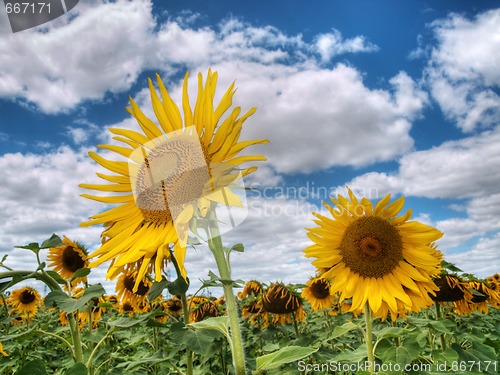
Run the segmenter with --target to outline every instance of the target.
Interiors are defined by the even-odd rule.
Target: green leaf
[[[354,323],[349,321],[341,326],[336,326],[334,329],[330,338],[336,338],[342,336],[348,332],[358,328],[358,325],[354,324]]]
[[[76,299],[70,298],[64,293],[60,291],[53,291],[48,294],[45,298],[45,304],[49,306],[55,305],[65,312],[70,313],[82,308],[86,303],[95,298],[99,298],[99,297],[106,292],[100,284],[96,284],[88,287],[80,298]]]
[[[289,346],[281,349],[275,352],[261,356],[256,358],[257,371],[260,372],[266,371],[270,369],[279,367],[284,364],[292,362],[297,361],[310,355],[316,352],[319,348],[307,347],[293,346]]]
[[[169,281],[164,277],[162,277],[162,280],[158,282],[154,281],[148,292],[148,293],[147,297],[149,301],[152,301],[162,294],[163,290],[168,287]]]
[[[377,337],[380,340],[385,338],[389,338],[400,337],[406,334],[412,330],[410,330],[400,327],[386,327],[380,331],[374,333]]]
[[[209,331],[205,330],[186,330],[184,337],[184,342],[187,348],[196,353],[203,355],[205,355],[211,352],[211,348],[210,347],[213,342],[215,338]]]
[[[175,281],[167,283],[167,288],[171,295],[183,294],[186,293],[189,287],[189,279],[188,277],[187,281],[181,276],[182,277],[178,277]]]
[[[109,326],[123,328],[128,328],[143,324],[147,319],[148,317],[144,315],[137,318],[125,317],[119,318],[115,320],[109,321],[107,323]]]
[[[82,363],[76,363],[71,367],[67,369],[64,373],[66,375],[88,375],[88,370],[86,366]]]
[[[66,280],[61,277],[57,272],[50,270],[46,271],[46,273],[59,284],[64,285],[66,284]]]
[[[393,346],[387,349],[383,354],[382,357],[383,362],[393,361],[400,364],[403,367],[412,361],[412,357],[409,352],[407,348],[401,346],[395,347]]]
[[[367,349],[366,344],[361,344],[353,351],[344,351],[333,359],[338,362],[350,362],[350,363],[363,361],[367,356]]]
[[[27,249],[33,251],[34,253],[38,253],[40,249],[38,243],[34,242],[27,245],[21,246],[15,246],[16,248]]]
[[[29,362],[23,367],[14,374],[17,375],[47,375],[46,369],[44,364],[41,360],[37,359],[36,359]]]
[[[43,249],[55,247],[63,245],[63,243],[60,238],[56,234],[52,234],[52,236],[48,239],[44,241],[40,247],[40,249]]]
[[[198,329],[214,330],[223,334],[231,342],[231,338],[229,334],[229,319],[226,315],[221,317],[212,317],[196,323],[191,323],[186,326]]]
[[[444,260],[442,260],[441,265],[444,268],[449,270],[453,272],[463,272],[462,270],[455,266],[455,265]]]
[[[90,268],[80,268],[75,272],[73,276],[70,280],[70,282],[75,280],[75,279],[89,275],[91,271]]]
[[[244,252],[244,245],[240,243],[234,245],[228,250],[231,251]]]

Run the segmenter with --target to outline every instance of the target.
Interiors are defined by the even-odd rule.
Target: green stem
[[[299,338],[299,334],[298,325],[296,319],[295,314],[296,313],[292,312],[292,316],[294,327],[295,332],[297,340]]]
[[[79,329],[78,324],[75,318],[74,313],[66,313],[67,317],[74,348],[74,359],[75,363],[83,363],[83,353],[82,346]]]
[[[229,320],[230,333],[232,344],[232,357],[236,375],[245,375],[245,361],[243,345],[239,321],[238,311],[231,280],[230,268],[227,262],[216,219],[211,219],[209,222],[209,239],[209,246],[215,258],[221,278],[224,279],[223,286],[224,294],[226,303],[227,313]]]
[[[89,370],[93,367],[92,366],[93,359],[98,349],[111,334],[113,332],[115,327],[112,327],[106,334],[97,344],[94,348],[88,359],[87,363],[87,367]]]
[[[370,374],[373,374],[374,360],[374,354],[372,336],[372,327],[373,321],[370,306],[367,300],[364,307],[364,311],[366,327],[365,341],[367,346],[368,364],[368,370]]]
[[[185,325],[189,324],[189,317],[190,313],[189,308],[187,301],[186,294],[182,292],[181,297],[181,301],[183,309],[184,323]],[[192,375],[193,373],[193,353],[190,349],[186,348],[187,366],[187,370],[186,374],[188,375]],[[181,277],[180,272],[177,277]]]
[[[446,351],[447,347],[446,342],[445,333],[442,333],[440,336],[441,346],[442,352]],[[442,317],[441,308],[441,307],[438,301],[435,301],[436,313],[436,320],[438,320]]]

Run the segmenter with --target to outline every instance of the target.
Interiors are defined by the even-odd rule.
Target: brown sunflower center
[[[459,301],[463,299],[465,295],[464,290],[465,288],[462,284],[456,277],[452,276],[441,275],[440,277],[434,280],[435,284],[440,289],[436,292],[436,296],[430,295],[431,299],[442,302],[452,302]]]
[[[62,264],[63,268],[70,271],[74,273],[78,270],[85,267],[85,262],[82,258],[81,252],[77,249],[72,246],[66,246],[63,251],[62,256]]]
[[[128,302],[124,302],[122,306],[123,311],[128,312],[129,312],[134,310],[133,306],[129,303]]]
[[[167,306],[169,311],[173,312],[177,312],[182,310],[182,306],[181,301],[173,300],[172,300],[168,302]]]
[[[365,277],[375,277],[379,278],[391,272],[401,260],[403,246],[401,237],[397,229],[387,221],[379,217],[362,217],[351,223],[347,228],[341,241],[340,248],[344,263],[354,272]]]
[[[310,290],[315,299],[324,299],[330,296],[330,287],[328,283],[325,279],[316,279],[310,286]]]
[[[129,292],[139,296],[143,296],[147,294],[149,288],[146,283],[142,282],[139,283],[138,288],[136,292],[134,292],[134,288],[135,284],[136,281],[134,277],[130,275],[126,275],[123,280],[123,284],[124,286]]]
[[[136,193],[136,203],[146,221],[154,223],[167,223],[177,216],[182,210],[183,204],[192,202],[203,196],[204,189],[210,177],[208,149],[204,145],[200,145],[199,140],[192,136],[182,135],[177,138],[172,138],[155,147],[144,159],[144,163],[140,166],[135,183]]]
[[[291,293],[288,289],[281,285],[274,285],[264,294],[262,299],[263,307],[265,311],[277,314],[285,314],[294,312],[298,310],[301,306],[301,302],[299,298]]]
[[[22,292],[19,297],[19,301],[23,304],[26,305],[30,304],[35,301],[36,297],[34,293],[28,290],[26,290]]]

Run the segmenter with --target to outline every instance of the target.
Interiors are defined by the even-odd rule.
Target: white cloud
[[[399,162],[399,170],[395,173],[372,172],[354,178],[348,185],[355,187],[374,187],[379,189],[382,194],[390,192],[399,192],[405,195],[435,198],[467,198],[491,195],[497,193],[500,182],[500,175],[494,172],[500,164],[500,155],[498,151],[500,146],[500,128],[458,140],[448,141],[436,147],[426,150],[413,152],[402,157]]]
[[[340,30],[333,29],[331,32],[318,35],[315,40],[314,44],[324,63],[339,55],[347,53],[372,52],[378,51],[379,47],[369,42],[367,42],[365,36],[358,36],[348,39],[343,39]]]
[[[496,233],[494,236],[482,238],[469,250],[464,252],[444,254],[448,262],[452,262],[465,272],[472,273],[478,277],[485,278],[499,272],[500,258],[500,254],[498,250],[500,247],[500,233]]]
[[[463,131],[470,132],[477,128],[484,128],[496,125],[500,114],[500,97],[496,91],[500,86],[500,19],[500,9],[494,9],[478,15],[475,19],[469,20],[457,14],[452,14],[446,19],[437,21],[432,24],[438,41],[438,46],[432,50],[431,57],[425,75],[433,96],[438,102],[446,116],[456,122]]]
[[[53,113],[70,110],[84,101],[102,99],[107,92],[115,93],[128,90],[141,72],[146,69],[158,69],[175,75],[179,68],[212,65],[226,61],[257,62],[261,64],[274,64],[278,62],[293,62],[303,66],[316,65],[317,61],[311,54],[317,53],[317,45],[304,43],[301,34],[289,36],[272,26],[256,27],[233,18],[226,19],[214,28],[208,27],[193,28],[192,24],[200,15],[191,13],[159,23],[152,13],[152,6],[150,0],[120,1],[113,2],[96,1],[91,4],[80,4],[72,11],[73,17],[62,17],[39,28],[13,34],[5,33],[0,36],[0,63],[3,67],[0,76],[0,97],[19,100],[36,105],[42,112]],[[361,36],[346,40],[341,39],[337,30],[330,34],[325,34],[318,39],[323,40],[329,36],[336,36],[335,42],[322,47],[320,51],[323,57],[333,48],[338,53],[371,51],[377,49]]]

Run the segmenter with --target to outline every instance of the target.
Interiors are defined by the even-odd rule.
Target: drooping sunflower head
[[[303,289],[301,294],[302,298],[310,303],[313,310],[317,311],[321,309],[328,309],[332,307],[335,303],[335,295],[330,294],[330,284],[327,279],[323,278],[313,278],[306,283],[307,287]]]
[[[64,236],[63,241],[63,245],[49,249],[49,252],[46,259],[49,261],[48,266],[53,268],[54,271],[58,272],[61,277],[68,280],[72,278],[77,270],[88,267],[88,254],[86,249],[82,244],[73,241]],[[85,277],[75,279],[72,283],[74,285],[86,281],[86,277]]]
[[[172,299],[166,301],[166,305],[167,313],[175,317],[179,316],[182,312],[182,301],[176,298],[172,298]]]
[[[25,315],[34,316],[37,312],[41,298],[40,294],[36,289],[27,286],[13,291],[12,292],[9,298],[9,301],[12,308],[14,310],[21,315]]]
[[[267,143],[267,140],[238,141],[244,121],[254,113],[255,108],[240,116],[240,107],[235,108],[227,115],[235,90],[233,83],[217,105],[214,100],[218,75],[209,71],[204,85],[201,74],[198,75],[198,93],[194,110],[191,106],[188,94],[188,73],[185,77],[182,92],[182,112],[172,99],[159,76],[157,78],[160,96],[150,79],[149,84],[152,104],[156,119],[152,120],[146,117],[137,104],[131,98],[129,111],[139,124],[141,131],[114,128],[110,129],[121,146],[111,145],[98,146],[126,159],[118,161],[110,161],[93,152],[89,154],[95,161],[114,174],[97,174],[107,182],[103,184],[82,184],[81,187],[104,192],[114,192],[119,194],[104,197],[83,194],[84,197],[108,204],[120,204],[115,207],[91,217],[83,226],[104,224],[105,229],[101,235],[105,240],[102,246],[90,256],[98,258],[91,263],[92,267],[114,259],[107,276],[111,278],[117,275],[116,269],[128,263],[140,262],[153,264],[155,280],[160,282],[169,247],[173,247],[182,275],[186,278],[186,271],[184,267],[185,245],[182,240],[186,238],[190,220],[194,215],[205,216],[212,206],[219,203],[234,206],[242,205],[239,198],[227,186],[239,176],[245,176],[254,171],[256,167],[244,167],[236,173],[243,163],[265,160],[261,155],[238,156],[241,151],[252,145]],[[218,187],[214,190],[206,190],[207,182]],[[144,277],[146,270],[141,268],[139,278]]]
[[[216,303],[211,301],[207,301],[202,303],[195,306],[192,310],[190,314],[190,322],[199,322],[203,320],[208,317],[215,317],[219,316],[219,311]]]
[[[471,301],[472,295],[469,290],[468,284],[460,281],[459,277],[452,275],[447,275],[443,274],[433,280],[439,289],[435,293],[435,295],[430,295],[431,299],[435,301],[442,302],[452,302],[459,301],[465,299]]]
[[[238,298],[243,299],[250,296],[251,297],[255,297],[263,293],[263,289],[261,283],[255,280],[251,280],[246,283],[242,292],[238,293]]]
[[[302,301],[298,294],[281,283],[272,283],[262,296],[262,306],[264,311],[270,313],[275,314],[273,323],[279,323],[283,324],[290,321],[290,317],[289,314],[293,314],[296,320],[302,320],[305,318],[305,314]]]
[[[414,221],[410,221],[411,210],[400,216],[396,216],[403,207],[405,198],[401,197],[390,204],[390,194],[383,198],[374,206],[366,197],[360,200],[348,189],[349,199],[339,194],[336,199],[331,197],[333,206],[325,202],[330,217],[315,213],[317,227],[308,229],[308,236],[315,243],[304,250],[306,257],[316,258],[312,263],[331,284],[331,294],[340,293],[340,303],[345,299],[352,298],[351,311],[360,312],[367,302],[376,317],[388,312],[396,314],[401,313],[401,306],[408,311],[416,311],[433,304],[427,293],[432,293],[437,289],[430,277],[440,272],[441,254],[435,247],[434,242],[442,236],[441,232],[427,225]],[[411,298],[420,295],[420,300]]]

